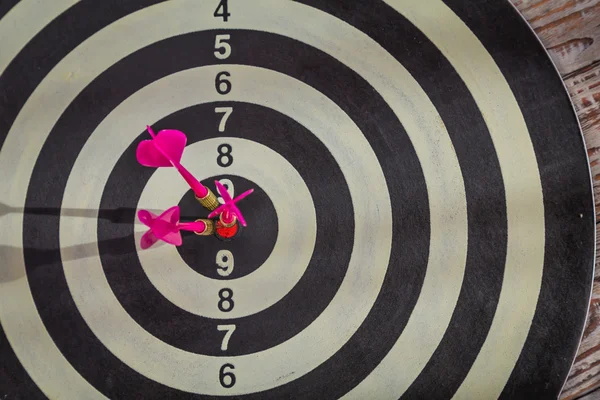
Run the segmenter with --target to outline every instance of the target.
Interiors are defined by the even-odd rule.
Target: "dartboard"
[[[4,399],[173,399],[186,398],[289,399],[421,399],[557,398],[572,364],[584,326],[593,275],[595,213],[587,157],[576,115],[559,75],[536,36],[508,1],[458,0],[126,0],[3,0],[0,4],[0,222],[0,395]],[[143,245],[148,228],[141,220],[141,211],[154,218],[175,206],[182,225],[204,221],[221,235],[181,230],[180,242]],[[139,163],[140,143],[151,140],[149,132],[176,132],[184,138],[178,162],[155,168]],[[215,196],[216,205],[229,207],[241,193],[252,193],[237,203],[245,224],[214,220],[176,168],[179,163]]]

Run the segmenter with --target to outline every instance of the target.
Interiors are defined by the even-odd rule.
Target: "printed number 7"
[[[232,113],[234,108],[230,107],[216,107],[215,109],[215,113],[224,113],[224,114],[219,124],[219,132],[223,132],[225,131],[226,123],[229,117]]]
[[[228,349],[228,344],[231,337],[236,328],[236,325],[232,324],[230,325],[218,325],[217,328],[220,331],[226,331],[226,333],[224,337],[222,342],[221,349],[222,350],[224,351]]]

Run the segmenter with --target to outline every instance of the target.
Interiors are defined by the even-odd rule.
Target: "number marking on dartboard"
[[[223,115],[219,124],[219,132],[224,132],[226,127],[226,124],[228,119],[231,115],[233,111],[233,107],[216,107],[215,109],[215,113],[223,113]]]
[[[215,87],[218,93],[222,95],[226,95],[227,94],[231,91],[232,87],[232,86],[231,82],[226,78],[231,77],[230,73],[226,71],[222,71],[217,74],[215,80]]]
[[[221,250],[216,254],[217,273],[221,276],[229,276],[233,272],[234,266],[234,258],[232,253],[228,250]]]
[[[228,0],[221,0],[218,5],[213,15],[215,17],[222,17],[223,21],[227,22],[228,21],[228,17],[231,15],[228,11]]]
[[[218,325],[217,328],[218,331],[224,331],[226,332],[224,336],[222,341],[221,348],[222,351],[226,351],[228,348],[228,344],[230,339],[236,328],[236,324],[230,324],[226,325]]]
[[[215,49],[214,54],[217,59],[223,60],[228,58],[231,54],[232,49],[230,44],[226,42],[232,37],[228,34],[218,34],[215,38]]]
[[[220,276],[228,276],[233,272],[234,266],[234,261],[233,254],[228,250],[220,250],[216,256],[217,271]],[[220,34],[215,36],[215,49],[214,54],[217,59],[224,60],[228,58],[231,54],[231,45],[227,42],[232,37],[228,34]],[[227,363],[222,366],[219,371],[219,383],[225,388],[230,388],[234,386],[236,382],[236,377],[232,371],[235,369],[234,365]],[[234,308],[233,291],[227,287],[219,291],[219,298],[218,307],[221,312],[229,312]],[[217,74],[215,81],[215,87],[217,92],[222,95],[228,94],[232,90],[232,85],[228,78],[232,75],[228,72],[224,71]],[[220,167],[228,167],[233,163],[232,148],[230,144],[223,144],[218,147],[218,155],[217,162]],[[217,330],[226,332],[221,343],[221,350],[226,351],[231,337],[236,328],[234,324],[228,325],[218,325]],[[215,107],[215,113],[223,113],[218,129],[220,133],[225,131],[227,121],[233,111],[233,107]],[[230,15],[228,11],[228,0],[221,0],[218,5],[214,13],[214,17],[222,17],[223,21],[227,22]],[[219,181],[226,187],[229,194],[233,196],[234,191],[232,182],[226,178]],[[223,198],[218,198],[219,203],[224,204]]]
[[[234,161],[232,153],[232,146],[228,144],[220,144],[217,150],[219,155],[217,159],[217,162],[219,166],[224,167],[229,167],[233,162]]]
[[[234,309],[233,292],[230,288],[224,288],[219,291],[219,298],[218,307],[220,311],[225,312],[229,312]]]
[[[229,195],[229,196],[233,198],[235,193],[233,182],[229,179],[223,178],[225,179],[220,179],[219,182],[226,188]],[[221,204],[222,204],[226,203],[220,195],[218,198],[217,196],[217,201]]]
[[[227,372],[224,370],[228,369],[233,370],[235,369],[234,365],[228,363],[223,365],[220,369],[219,374],[219,380],[221,385],[226,388],[230,388],[234,386],[236,381],[236,378],[233,372]]]

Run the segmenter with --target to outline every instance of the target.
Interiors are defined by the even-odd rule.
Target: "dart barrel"
[[[214,234],[215,230],[215,224],[213,220],[209,219],[197,219],[196,222],[204,222],[204,223],[206,227],[204,231],[202,232],[198,232],[194,231],[195,235],[205,236],[209,236]]]
[[[207,188],[208,192],[206,196],[202,198],[195,196],[198,202],[204,207],[211,211],[215,210],[220,204],[219,203],[216,196],[211,190]]]

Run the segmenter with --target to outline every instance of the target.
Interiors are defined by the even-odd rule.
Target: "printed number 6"
[[[231,77],[230,73],[226,71],[223,71],[218,73],[215,79],[215,87],[218,93],[222,95],[226,95],[227,94],[231,91],[232,87],[232,85],[230,81],[223,77]]]
[[[234,386],[236,381],[236,378],[233,372],[225,372],[226,367],[231,369],[231,371],[235,369],[234,365],[228,363],[222,366],[219,372],[219,379],[222,386],[226,388],[230,388]],[[228,383],[224,380],[227,376],[229,378],[229,382]]]

